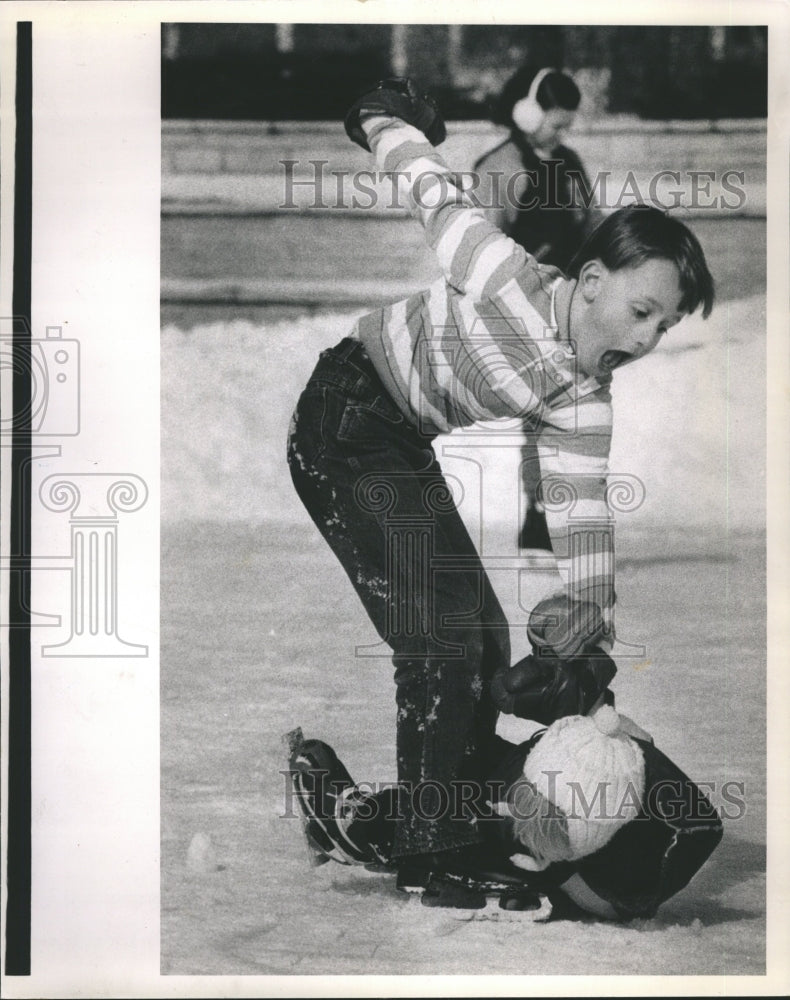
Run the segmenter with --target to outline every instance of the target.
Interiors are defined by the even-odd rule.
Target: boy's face
[[[545,112],[538,128],[531,136],[533,143],[539,148],[551,149],[559,143],[564,132],[571,128],[575,117],[575,113],[558,107]]]
[[[672,261],[656,258],[635,266],[611,271],[598,260],[587,261],[582,267],[571,305],[570,334],[576,345],[577,364],[582,373],[596,377],[606,376],[615,369],[643,357],[655,348],[666,330],[678,323],[683,316],[680,305],[682,297],[678,269]]]

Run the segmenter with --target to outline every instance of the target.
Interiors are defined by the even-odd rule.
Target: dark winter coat
[[[661,904],[687,885],[721,840],[723,829],[718,812],[704,793],[664,754],[648,741],[636,740],[643,752],[645,761],[645,791],[640,814],[618,830],[606,846],[580,861],[553,864],[539,874],[524,873],[527,881],[547,890],[559,885],[577,872],[592,891],[612,906],[621,919],[653,916]],[[529,740],[517,746],[500,741],[503,756],[489,778],[506,789],[523,776],[524,761],[543,733],[542,729]],[[513,836],[513,825],[507,820],[483,825],[507,856],[524,849]]]
[[[509,138],[487,153],[475,163],[474,170],[478,175],[479,183],[474,194],[488,218],[541,262],[566,270],[571,258],[601,216],[592,205],[590,183],[581,160],[573,150],[563,145],[554,146],[549,158],[540,158],[523,134],[513,129]]]

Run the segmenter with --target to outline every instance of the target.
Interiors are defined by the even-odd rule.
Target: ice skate
[[[329,861],[363,867],[367,870],[396,873],[396,889],[412,894],[426,907],[445,908],[459,919],[489,919],[537,922],[548,920],[552,911],[550,900],[529,887],[520,871],[506,861],[490,857],[483,847],[478,846],[418,856],[400,861],[391,858],[397,792],[392,788],[374,795],[360,791],[332,748],[321,740],[305,740],[299,728],[285,736],[289,753],[289,770],[312,865],[319,866]]]
[[[313,865],[318,866],[330,860],[346,865],[360,865],[371,868],[390,867],[385,845],[378,845],[375,824],[377,804],[371,796],[359,791],[349,773],[330,746],[319,740],[305,740],[300,728],[285,735],[289,755],[289,771]],[[368,818],[373,814],[373,819],[363,828],[357,814],[362,806],[367,808],[361,813]]]

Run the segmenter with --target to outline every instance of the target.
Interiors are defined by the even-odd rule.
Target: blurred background
[[[336,175],[370,169],[372,159],[347,141],[341,118],[354,98],[372,82],[389,74],[410,75],[435,97],[448,123],[448,138],[440,151],[452,168],[466,170],[508,134],[490,120],[494,102],[506,80],[523,65],[563,67],[577,84],[582,97],[572,130],[564,141],[579,154],[590,177],[608,171],[610,200],[634,177],[645,200],[650,179],[661,169],[680,171],[688,195],[691,171],[743,171],[743,204],[695,209],[686,197],[682,212],[697,217],[701,235],[709,236],[722,286],[739,293],[749,281],[735,247],[734,226],[755,245],[757,269],[764,258],[761,224],[765,213],[765,157],[767,81],[767,28],[763,26],[701,27],[294,24],[163,24],[162,36],[162,319],[188,325],[199,319],[271,316],[271,311],[369,305],[395,299],[429,283],[438,273],[420,232],[404,211],[390,208],[386,196],[365,210],[354,209],[345,195],[351,182]],[[315,185],[316,161],[322,161],[325,179],[317,198]]]
[[[343,118],[350,97],[377,77],[412,74],[433,91],[448,119],[478,119],[487,117],[489,101],[513,71],[525,62],[564,67],[583,80],[583,112],[631,113],[647,118],[686,119],[766,116],[767,30],[766,26],[690,27],[471,25],[302,24],[169,24],[163,26],[163,118],[205,118],[265,120],[323,120]]]
[[[163,331],[163,440],[166,448],[163,517],[182,518],[184,491],[190,494],[190,516],[240,520],[278,516],[286,509],[299,518],[280,453],[291,409],[320,349],[343,337],[359,313],[427,287],[440,273],[419,225],[395,203],[387,181],[376,186],[377,198],[353,204],[353,180],[373,166],[372,156],[347,140],[341,120],[349,104],[372,82],[388,74],[409,75],[434,96],[448,122],[448,135],[439,152],[452,169],[467,170],[510,135],[506,127],[491,122],[492,108],[505,82],[522,66],[561,66],[576,84],[582,100],[563,142],[578,154],[589,178],[607,178],[602,210],[675,192],[665,203],[694,230],[703,245],[722,305],[709,323],[690,325],[703,340],[668,338],[658,355],[684,362],[669,381],[689,392],[704,377],[707,398],[724,391],[719,375],[733,360],[727,338],[744,336],[748,393],[761,393],[766,267],[766,155],[767,29],[763,26],[537,26],[203,23],[162,25],[162,144],[161,315]],[[747,485],[722,492],[722,468],[705,457],[741,437],[744,441],[743,482],[762,476],[761,449],[751,446],[752,423],[741,418],[730,434],[704,401],[696,407],[694,433],[684,432],[690,488],[673,490],[679,462],[666,423],[682,403],[665,389],[662,398],[668,411],[663,426],[641,418],[632,406],[619,422],[626,441],[637,426],[644,444],[649,424],[653,437],[643,449],[619,456],[624,469],[647,476],[667,465],[651,488],[657,502],[634,515],[706,523],[712,509],[718,524],[751,523],[754,497]],[[717,343],[731,353],[714,358],[698,352],[696,371],[672,352]],[[660,171],[675,171],[679,182],[650,189]],[[617,380],[623,394],[634,379],[629,368]],[[278,469],[261,482],[249,469]],[[180,400],[186,370],[193,392]],[[638,399],[645,389],[638,378],[629,391]],[[737,194],[723,190],[725,176]]]
[[[440,273],[419,225],[395,203],[387,181],[375,187],[378,197],[354,206],[354,179],[373,166],[371,155],[348,141],[341,122],[348,105],[372,82],[388,74],[410,75],[435,97],[449,125],[440,153],[452,169],[469,171],[480,157],[509,137],[509,130],[490,120],[495,99],[514,72],[524,65],[563,67],[577,85],[582,101],[563,143],[578,154],[589,178],[607,178],[603,212],[637,200],[664,202],[697,233],[708,259],[722,308],[709,323],[692,325],[706,341],[745,335],[749,390],[760,393],[766,272],[766,186],[767,28],[759,26],[537,26],[203,23],[162,25],[162,138],[161,315],[163,331],[163,440],[172,442],[164,485],[163,516],[183,516],[180,496],[188,489],[192,516],[240,519],[278,515],[293,501],[287,475],[252,480],[247,472],[255,463],[280,469],[282,440],[293,403],[320,349],[344,335],[361,312],[427,287]],[[671,507],[671,517],[704,521],[714,505],[719,523],[751,520],[752,493],[732,485],[723,511],[720,466],[714,466],[700,503],[699,483],[674,498],[671,473],[652,490]],[[689,469],[699,477],[720,424],[702,406],[686,443]],[[622,458],[637,475],[660,452],[675,472],[678,463],[664,426],[649,448]],[[166,394],[178,394],[186,367],[200,399],[199,415]],[[761,474],[761,450],[748,446],[744,477]],[[698,378],[732,361],[699,357]],[[676,171],[677,183],[650,188],[661,171]],[[678,350],[683,338],[668,338],[662,351]],[[750,435],[742,419],[736,429],[746,444]],[[624,392],[631,378],[630,369],[617,379]],[[661,504],[651,508],[654,518],[666,514]]]

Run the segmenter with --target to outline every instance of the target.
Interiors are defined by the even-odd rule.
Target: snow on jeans
[[[323,353],[296,406],[289,434],[288,459],[295,488],[317,526],[341,562],[379,634],[392,651],[396,688],[398,777],[405,791],[395,834],[394,857],[434,851],[479,842],[482,838],[466,804],[487,775],[495,739],[496,710],[489,695],[489,680],[500,665],[510,661],[508,624],[440,469],[429,438],[403,416],[382,385],[361,343],[348,337]]]

